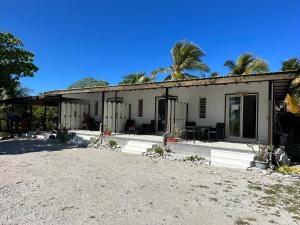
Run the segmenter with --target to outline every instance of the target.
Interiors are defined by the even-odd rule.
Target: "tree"
[[[190,42],[183,41],[179,41],[181,42],[176,43],[174,47],[171,50],[171,52],[173,63],[174,64],[169,67],[165,68],[159,68],[155,70],[151,73],[154,78],[158,73],[164,73],[171,72],[171,74],[164,79],[167,80],[175,80],[186,79],[197,78],[197,76],[190,75],[184,72],[184,71],[189,70],[195,70],[203,72],[207,72],[209,71],[209,67],[205,64],[202,62],[201,58],[205,55],[203,51],[196,45]]]
[[[281,71],[296,70],[300,70],[300,59],[298,58],[291,58],[282,62]]]
[[[19,80],[22,77],[33,77],[35,72],[39,69],[33,63],[34,58],[34,54],[24,49],[22,41],[14,36],[13,34],[4,32],[0,32],[0,90],[3,94],[4,91],[6,95],[11,96],[15,96],[16,92],[15,91],[18,87],[20,85]]]
[[[257,57],[253,57],[251,54],[245,53],[240,55],[238,59],[237,59],[235,63],[233,60],[229,60],[225,61],[224,66],[229,68],[230,70],[229,76],[230,75],[243,75],[254,74],[259,73],[268,72],[269,70],[268,64],[262,59]]]
[[[211,78],[215,78],[220,77],[220,74],[217,72],[212,72],[210,75]]]
[[[298,107],[300,108],[300,76],[298,75],[291,83],[289,87],[288,94],[289,95],[293,98],[293,100]],[[282,62],[281,70],[284,71],[295,70],[300,71],[300,59],[298,58],[291,58]]]
[[[87,77],[87,78],[82,79],[69,86],[68,89],[73,89],[90,88],[102,86],[107,86],[110,84],[106,81],[102,80],[95,80],[97,79]]]
[[[132,73],[127,75],[126,75],[122,77],[122,81],[118,83],[120,84],[119,85],[131,84],[135,84],[151,82],[153,81],[153,78],[149,77],[147,77],[145,73]]]

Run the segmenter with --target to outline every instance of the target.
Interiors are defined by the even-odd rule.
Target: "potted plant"
[[[251,147],[255,154],[254,159],[255,167],[261,169],[261,170],[265,170],[267,169],[269,164],[271,160],[272,150],[273,149],[272,146],[263,145],[259,145],[258,151],[255,152],[252,145],[252,147]]]
[[[177,128],[176,127],[174,133],[169,134],[167,138],[167,142],[172,143],[177,143],[180,139],[180,137],[181,131]]]
[[[105,126],[103,129],[103,134],[107,136],[111,136],[112,132],[111,129]]]

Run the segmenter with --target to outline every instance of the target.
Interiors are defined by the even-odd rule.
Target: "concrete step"
[[[126,145],[122,148],[122,152],[130,154],[136,154],[141,155],[146,152],[147,152],[147,150],[152,148],[153,145],[156,145],[156,143],[147,142],[139,141],[128,141]]]
[[[211,163],[212,165],[225,167],[232,168],[236,168],[245,169],[245,168],[249,167],[254,158],[254,154],[252,153],[245,153],[229,151],[218,150],[212,149],[211,152]]]

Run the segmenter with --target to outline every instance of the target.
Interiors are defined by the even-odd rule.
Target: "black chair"
[[[224,140],[225,136],[225,124],[223,123],[217,123],[216,126],[216,128],[211,128],[210,126],[208,133],[208,139],[211,140]]]
[[[154,134],[155,132],[155,120],[151,120],[150,124],[142,124],[142,133],[145,134]]]
[[[187,142],[188,134],[190,134],[190,132],[193,136],[194,141],[195,141],[196,129],[195,130],[196,124],[196,122],[192,121],[186,121],[185,126],[185,131],[184,129],[185,137],[185,138]]]
[[[135,134],[136,130],[135,120],[128,119],[125,124],[125,133],[131,133]]]

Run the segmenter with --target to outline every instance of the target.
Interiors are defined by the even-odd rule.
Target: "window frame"
[[[138,109],[137,114],[138,117],[143,117],[143,110],[144,112],[143,108],[144,110],[143,104],[144,106],[143,101],[143,99],[138,99],[138,106],[137,111]]]
[[[199,119],[206,119],[207,117],[207,98],[205,97],[200,97],[199,100],[199,113],[198,115]]]

